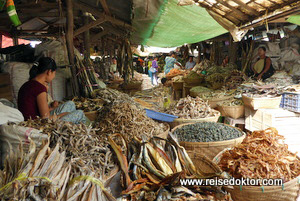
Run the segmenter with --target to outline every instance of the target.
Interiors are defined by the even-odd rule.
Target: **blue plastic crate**
[[[285,94],[284,92],[284,97],[283,108],[293,112],[300,112],[300,93],[294,93],[286,92]]]
[[[284,100],[285,94],[282,94],[282,100],[281,98],[280,108],[284,108],[284,102],[285,98]]]
[[[175,119],[179,117],[177,116],[176,116],[164,113],[157,112],[153,110],[145,109],[146,111],[146,115],[150,118],[161,121],[168,122],[173,122],[174,120]]]

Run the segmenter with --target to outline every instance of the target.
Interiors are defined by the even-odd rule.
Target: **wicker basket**
[[[173,89],[176,90],[182,90],[183,88],[183,83],[185,82],[172,82]]]
[[[184,147],[189,155],[191,157],[192,157],[197,153],[201,153],[207,157],[211,160],[212,160],[221,152],[225,149],[228,148],[232,147],[239,144],[243,141],[246,136],[240,129],[234,127],[234,128],[239,130],[243,135],[235,139],[223,141],[207,142],[180,142],[180,145]],[[172,133],[177,129],[182,127],[183,126],[191,124],[191,123],[187,124],[180,125],[172,129]],[[229,126],[231,125],[227,125],[225,126]]]
[[[171,129],[172,129],[180,125],[190,123],[207,122],[217,122],[220,116],[220,114],[219,112],[216,116],[212,117],[203,118],[199,119],[184,119],[180,118],[176,119],[172,122],[169,123]]]
[[[299,196],[300,190],[300,178],[298,175],[298,177],[290,181],[283,184],[283,186],[264,186],[263,188],[260,186],[225,186],[226,191],[230,193],[233,200],[236,201],[296,201]],[[214,163],[218,163],[220,160],[225,150],[224,150],[218,154],[213,160]]]
[[[184,82],[189,85],[198,85],[202,83],[204,79],[204,76],[200,76],[196,79],[183,78]]]
[[[252,98],[245,95],[243,95],[242,98],[245,105],[245,106],[249,107],[254,110],[261,109],[275,109],[279,108],[281,101],[282,96],[271,98]]]
[[[220,111],[222,116],[229,117],[234,118],[232,119],[237,119],[245,116],[245,109],[244,105],[236,106],[227,106],[216,104],[219,106],[217,107],[219,111]]]
[[[214,162],[207,157],[201,153],[196,153],[189,155],[191,159],[192,160],[194,165],[197,169],[199,171],[204,175],[220,173],[222,172],[221,168]]]
[[[89,112],[84,112],[85,116],[91,121],[95,121],[97,117],[98,113],[97,111],[93,111]]]

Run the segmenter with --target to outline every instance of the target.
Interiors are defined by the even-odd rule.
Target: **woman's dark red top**
[[[47,92],[47,90],[45,86],[37,81],[33,80],[31,80],[23,84],[18,93],[18,108],[21,112],[23,115],[25,120],[38,118],[36,117],[40,115],[37,102],[37,96],[43,92]]]

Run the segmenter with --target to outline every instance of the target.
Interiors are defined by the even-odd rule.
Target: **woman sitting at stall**
[[[252,70],[254,73],[254,77],[258,79],[256,80],[264,80],[270,77],[275,73],[275,69],[273,68],[271,59],[270,58],[266,56],[266,49],[265,47],[261,47],[258,49],[258,53],[259,57],[257,61],[252,68]]]
[[[61,120],[76,123],[86,123],[86,118],[82,110],[76,110],[75,104],[71,101],[59,105],[57,104],[50,108],[48,104],[47,97],[47,87],[50,82],[55,78],[56,72],[56,64],[54,60],[48,57],[41,57],[39,61],[34,64],[30,70],[30,80],[23,84],[19,91],[18,96],[18,107],[23,115],[25,120],[32,119],[39,117],[44,118],[48,118],[52,119],[55,115],[61,119]]]

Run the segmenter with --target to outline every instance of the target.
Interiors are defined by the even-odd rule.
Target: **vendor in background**
[[[223,58],[222,66],[225,67],[229,62],[229,56],[227,56],[229,55],[225,56],[224,60]]]
[[[55,78],[56,72],[56,64],[54,60],[48,57],[41,57],[39,61],[34,64],[30,70],[30,80],[23,84],[18,93],[18,107],[23,115],[25,120],[32,119],[36,119],[37,117],[53,119],[55,116],[60,118],[61,120],[76,123],[86,123],[86,118],[82,110],[76,110],[75,104],[71,101],[59,105],[57,101],[50,108],[47,100],[47,91],[48,87],[45,87]]]
[[[193,60],[193,56],[190,56],[188,62],[186,62],[185,68],[188,70],[192,70],[196,64]]]
[[[275,69],[273,68],[271,59],[270,58],[266,56],[266,48],[264,47],[260,47],[258,50],[258,55],[259,57],[256,62],[252,68],[252,70],[254,73],[254,77],[258,80],[264,80],[270,77],[275,73]]]
[[[176,57],[176,54],[173,52],[172,52],[170,57],[166,57],[165,60],[164,73],[167,74],[174,68],[174,66],[175,63],[179,66],[181,67],[179,68],[183,68],[181,64],[178,62],[177,61],[175,57]]]
[[[149,77],[151,77],[151,73],[150,69],[152,66],[153,58],[151,57],[150,56],[147,66],[148,64],[147,68],[147,72],[144,73],[148,74]]]
[[[157,79],[158,67],[159,69],[158,62],[157,63],[158,59],[156,56],[152,62],[152,67],[148,70],[151,71],[151,81],[152,85],[156,85],[158,84]]]

